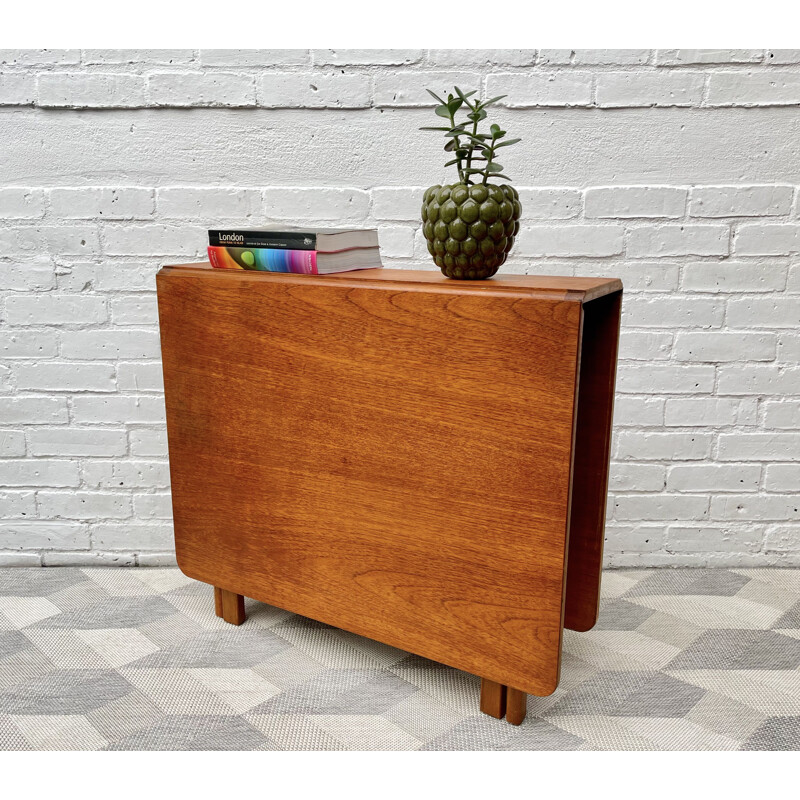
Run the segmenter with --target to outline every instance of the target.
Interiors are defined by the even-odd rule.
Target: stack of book
[[[240,229],[210,230],[208,253],[211,264],[215,268],[315,274],[327,274],[351,270],[382,267],[376,229],[323,229],[275,228],[265,227],[260,229]]]

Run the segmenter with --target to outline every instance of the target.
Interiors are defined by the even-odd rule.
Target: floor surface
[[[597,627],[588,633],[565,632],[561,685],[550,698],[529,697],[527,721],[518,728],[478,713],[478,678],[253,601],[247,601],[248,622],[236,629],[214,616],[212,588],[185,578],[177,569],[0,569],[0,750],[800,750],[800,570],[763,569],[606,571],[603,580],[603,607]]]

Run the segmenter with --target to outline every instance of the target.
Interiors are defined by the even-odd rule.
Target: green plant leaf
[[[450,119],[451,115],[447,105],[443,105],[435,107],[435,113],[439,116]]]
[[[481,107],[484,108],[490,105],[495,103],[504,98],[508,95],[502,95],[490,99],[485,101],[481,103]]]
[[[503,174],[492,174],[491,177],[494,178],[498,178],[510,181],[513,180],[507,176]]]
[[[419,130],[428,131],[444,131],[446,132],[452,129],[448,127],[434,127],[426,126],[424,127],[420,127]]]
[[[456,98],[449,101],[447,105],[451,116],[455,115],[463,104],[463,100],[460,98]]]
[[[468,168],[462,171],[466,174],[475,174],[479,173],[483,174],[484,170],[483,168]]]
[[[428,89],[425,90],[442,105],[446,105],[446,102],[435,94],[435,93]]]
[[[500,173],[505,168],[497,162],[491,162],[487,167],[488,172],[493,173]]]
[[[447,162],[444,166],[446,167],[457,164],[461,159],[457,158]]]
[[[495,124],[490,125],[490,130],[493,135],[496,136],[501,132],[499,125]]]
[[[522,141],[521,137],[520,138],[512,139],[506,140],[495,145],[496,148],[512,145]]]
[[[455,139],[450,139],[444,146],[444,150],[448,152],[451,152],[455,150]]]

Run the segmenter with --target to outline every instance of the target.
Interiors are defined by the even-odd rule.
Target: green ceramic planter
[[[455,279],[485,279],[494,275],[505,261],[520,228],[521,207],[516,189],[509,185],[482,184],[468,185],[458,183],[451,185],[434,185],[425,191],[422,208],[423,231],[430,254],[446,276]]]

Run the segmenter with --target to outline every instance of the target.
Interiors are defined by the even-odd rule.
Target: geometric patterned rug
[[[800,750],[800,569],[677,569],[605,571],[601,619],[590,633],[565,632],[561,685],[551,697],[528,697],[528,719],[518,728],[479,713],[479,678],[251,600],[246,600],[247,621],[238,629],[215,617],[212,588],[184,577],[176,568],[16,568],[0,570],[0,750]]]

